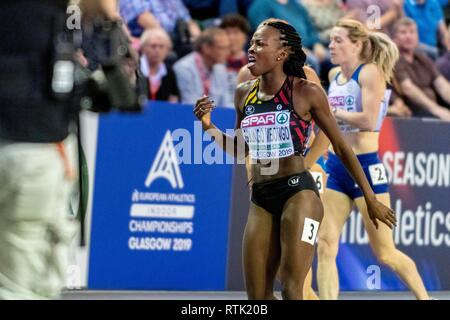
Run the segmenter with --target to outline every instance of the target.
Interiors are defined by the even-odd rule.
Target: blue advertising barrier
[[[450,125],[446,122],[415,119],[405,119],[387,118],[383,125],[380,137],[380,157],[385,167],[390,186],[391,205],[397,216],[397,225],[393,232],[393,240],[397,248],[412,258],[428,290],[450,290],[450,147]],[[344,229],[341,239],[340,251],[337,260],[342,290],[407,290],[406,286],[392,270],[377,261],[370,247],[360,214],[353,213]]]
[[[393,240],[397,247],[412,258],[428,290],[450,290],[450,142],[450,125],[444,122],[415,119],[406,119],[386,118],[382,128],[380,138],[380,158],[385,166],[390,188],[391,205],[397,215],[397,225],[393,232]],[[370,290],[408,290],[394,272],[377,260],[370,246],[361,215],[354,210],[343,229],[340,241],[339,252],[336,262],[338,269],[341,290],[349,291]],[[233,182],[233,210],[230,214],[231,227],[228,272],[227,288],[231,290],[244,290],[244,283],[242,275],[242,260],[240,248],[248,209],[248,192],[244,187],[245,168],[239,168],[240,174],[235,174]],[[314,276],[313,285],[317,288],[315,276],[317,258],[316,254],[313,272]]]
[[[232,165],[218,165],[224,157],[213,141],[208,141],[209,136],[203,133],[199,122],[195,122],[191,106],[153,102],[140,114],[119,114],[101,115],[99,122],[89,261],[88,288],[93,289],[105,289],[224,290],[226,283],[226,265]],[[229,128],[234,121],[234,111],[218,108],[214,113],[214,121],[220,127]]]
[[[90,248],[88,288],[92,289],[193,290],[243,290],[241,243],[248,210],[249,198],[245,167],[226,164],[229,160],[194,120],[191,106],[151,103],[143,114],[113,114],[100,117],[99,123]],[[450,290],[450,275],[448,267],[450,262],[450,153],[449,145],[450,126],[444,123],[415,120],[387,119],[382,129],[380,139],[380,156],[386,168],[390,184],[391,202],[399,220],[393,234],[395,244],[414,260],[427,288],[431,290]],[[344,228],[337,260],[341,290],[406,290],[405,286],[395,274],[377,261],[371,249],[359,214],[353,213]],[[213,120],[222,129],[234,127],[234,111],[230,109],[217,109],[213,114]]]

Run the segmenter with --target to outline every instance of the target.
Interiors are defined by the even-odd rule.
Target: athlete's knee
[[[391,249],[381,249],[376,251],[375,253],[377,260],[380,264],[388,266],[392,266],[395,264],[396,250],[395,248]]]
[[[288,300],[303,299],[303,283],[299,283],[301,282],[294,279],[290,277],[286,277],[286,278],[282,280],[282,296],[284,300]]]
[[[282,288],[282,295],[283,299],[287,300],[298,299],[303,299],[303,295],[304,283],[309,268],[297,268],[287,263],[281,263],[280,268],[280,280]]]
[[[317,252],[318,252],[319,257],[324,258],[334,259],[337,257],[339,244],[339,237],[332,237],[329,235],[324,235],[319,233],[318,244]]]

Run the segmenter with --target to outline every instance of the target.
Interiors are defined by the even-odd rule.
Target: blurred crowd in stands
[[[328,72],[334,65],[330,62],[328,47],[330,31],[340,18],[351,18],[364,22],[370,29],[388,34],[398,46],[401,56],[395,68],[395,77],[392,82],[393,90],[388,115],[400,117],[430,117],[450,121],[450,34],[449,30],[450,10],[447,0],[228,0],[119,0],[121,17],[127,26],[133,45],[140,54],[140,68],[149,81],[149,99],[191,104],[204,94],[209,95],[216,105],[233,108],[233,96],[239,70],[247,64],[247,50],[250,36],[261,21],[273,17],[286,20],[295,27],[302,37],[302,43],[307,56],[307,62],[319,75],[326,90],[328,83]]]

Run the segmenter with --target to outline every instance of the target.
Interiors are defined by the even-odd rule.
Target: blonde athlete
[[[331,32],[330,52],[332,62],[340,66],[330,72],[330,84],[328,96],[332,110],[346,141],[350,144],[360,163],[379,201],[390,207],[390,197],[388,191],[388,183],[384,167],[378,157],[378,147],[379,131],[386,113],[390,93],[386,86],[392,76],[393,68],[398,57],[398,50],[391,40],[384,34],[369,32],[362,23],[352,20],[341,20]],[[391,268],[413,292],[418,299],[429,299],[428,295],[414,263],[408,256],[396,249],[393,239],[392,230],[382,224],[376,229],[370,220],[362,192],[357,186],[337,156],[335,148],[331,148],[327,162],[328,179],[326,192],[323,196],[324,210],[325,214],[319,234],[318,247],[318,265],[317,276],[320,299],[337,299],[339,290],[338,274],[335,260],[338,252],[340,233],[351,211],[353,203],[357,206],[362,215],[365,227],[368,233],[370,245],[379,262]]]

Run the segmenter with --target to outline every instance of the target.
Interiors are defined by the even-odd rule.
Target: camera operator
[[[73,90],[71,81],[54,81],[56,76],[73,72],[73,64],[59,64],[56,71],[54,49],[57,30],[65,27],[67,0],[1,0],[0,5],[0,231],[0,299],[39,299],[58,298],[65,283],[70,243],[77,231],[77,224],[71,220],[68,210],[69,196],[77,177],[76,139],[73,127],[79,108],[69,99],[58,99],[51,91],[67,93]],[[119,19],[115,0],[90,0],[82,2],[85,12],[93,16],[101,15],[112,20]]]

